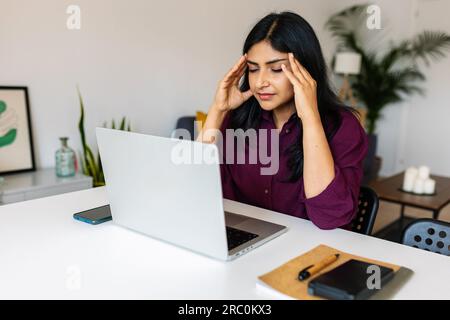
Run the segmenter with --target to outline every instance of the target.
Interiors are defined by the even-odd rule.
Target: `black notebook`
[[[328,299],[345,300],[364,300],[369,298],[374,294],[383,289],[384,285],[393,278],[395,274],[393,269],[367,263],[362,261],[354,260],[349,261],[322,275],[310,281],[308,288],[308,294]],[[380,269],[375,269],[370,266],[375,266]],[[379,283],[375,282],[379,280]]]

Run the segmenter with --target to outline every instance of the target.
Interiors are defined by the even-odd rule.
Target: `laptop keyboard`
[[[227,235],[228,249],[231,250],[237,247],[242,244],[247,242],[257,237],[259,235],[248,232],[230,227],[227,226],[226,229]]]

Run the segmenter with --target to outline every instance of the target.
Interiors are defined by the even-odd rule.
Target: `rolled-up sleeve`
[[[322,229],[328,230],[346,226],[355,218],[358,206],[358,200],[363,173],[363,161],[367,153],[368,145],[368,141],[366,133],[354,115],[346,115],[343,120],[341,126],[332,139],[330,144],[330,148],[333,156],[334,164],[335,177],[322,193],[314,197],[306,199],[303,187],[301,197],[304,202],[309,219],[317,226]]]

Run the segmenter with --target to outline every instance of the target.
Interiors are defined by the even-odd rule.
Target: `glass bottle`
[[[76,164],[76,156],[74,151],[69,147],[67,142],[69,138],[65,137],[60,138],[61,143],[61,147],[57,150],[55,154],[56,166],[56,175],[59,177],[67,177],[74,176],[76,172],[75,168]]]

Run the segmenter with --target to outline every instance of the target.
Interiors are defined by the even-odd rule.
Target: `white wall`
[[[389,46],[392,41],[396,43],[406,38],[411,37],[412,27],[412,18],[413,4],[412,0],[376,0],[372,1],[360,0],[340,0],[338,10],[356,4],[364,4],[369,2],[378,5],[381,9],[381,30],[365,30],[365,34],[369,40],[364,41],[364,46],[369,48],[379,54],[384,52]],[[404,103],[387,106],[382,113],[382,118],[377,122],[378,145],[377,153],[382,159],[382,166],[380,175],[384,176],[388,176],[397,172],[397,166],[399,154],[399,150],[404,129],[403,118],[409,103],[405,102]]]
[[[432,63],[430,69],[424,66],[423,71],[427,78],[426,84],[422,84],[427,93],[425,97],[415,95],[407,98],[403,103],[387,106],[379,123],[377,131],[379,137],[378,152],[383,161],[381,175],[388,176],[401,171],[411,165],[418,166],[424,164],[428,165],[433,169],[431,173],[450,176],[450,127],[448,123],[450,118],[450,53],[446,58],[436,63]],[[370,2],[379,5],[382,11],[382,30],[367,33],[375,39],[380,39],[377,33],[385,34],[382,46],[375,42],[368,45],[377,45],[377,52],[382,52],[388,45],[390,40],[397,42],[404,39],[409,38],[424,30],[441,30],[450,34],[450,21],[447,16],[450,11],[450,0],[378,0]],[[353,4],[368,3],[364,0],[346,0],[339,2],[339,9]]]
[[[0,0],[0,85],[25,85],[29,87],[37,163],[38,167],[50,167],[54,165],[53,155],[59,144],[58,136],[69,136],[74,149],[80,149],[77,127],[79,108],[75,85],[79,84],[85,101],[86,109],[86,126],[90,144],[95,144],[94,129],[105,121],[125,115],[131,119],[134,130],[159,135],[169,135],[179,115],[193,114],[198,109],[206,111],[211,101],[218,81],[240,55],[244,39],[254,23],[270,11],[293,10],[304,16],[315,28],[327,59],[331,58],[335,45],[323,27],[325,21],[333,13],[351,4],[367,2],[356,0],[213,0],[173,0],[159,1],[137,0],[39,0]],[[439,96],[450,99],[436,83],[450,83],[440,64],[434,68],[435,76],[430,74],[429,97],[423,101],[414,98],[415,107],[409,108],[409,103],[388,108],[379,126],[380,143],[379,153],[384,159],[382,174],[391,174],[403,166],[402,159],[421,162],[422,153],[409,146],[417,144],[416,138],[409,133],[415,122],[414,112],[433,95],[435,100]],[[389,38],[402,39],[411,33],[411,14],[414,7],[412,0],[375,0],[382,8],[383,26],[389,24]],[[78,31],[69,31],[66,27],[66,7],[71,4],[78,4],[82,11],[82,28]],[[444,173],[450,168],[435,155],[436,167]],[[428,143],[428,150],[436,155],[444,148],[438,144]],[[436,111],[430,122],[445,121]]]
[[[381,175],[388,176],[401,171],[409,166],[430,165],[433,174],[450,176],[450,128],[449,124],[450,114],[450,53],[447,58],[422,69],[427,78],[426,83],[422,85],[426,92],[425,97],[415,95],[406,99],[403,103],[389,106],[384,111],[377,130],[379,138],[378,154],[382,157],[383,161]],[[371,1],[380,5],[382,12],[382,24],[387,33],[387,38],[396,41],[411,37],[424,30],[441,30],[450,34],[450,21],[447,16],[450,11],[450,0],[408,0],[386,1]],[[355,3],[366,3],[366,1],[339,1],[344,6]],[[385,48],[384,44],[381,49]]]
[[[58,136],[70,136],[70,145],[80,150],[77,126],[79,108],[75,85],[80,84],[86,107],[86,126],[89,137],[88,142],[94,143],[94,128],[105,121],[125,115],[132,119],[133,130],[160,135],[169,135],[180,115],[192,114],[199,109],[207,111],[213,96],[217,83],[240,55],[245,37],[256,21],[272,10],[292,10],[302,13],[313,25],[321,27],[332,12],[330,4],[335,1],[261,0],[244,1],[176,0],[153,1],[143,0],[77,0],[28,0],[0,0],[0,85],[24,85],[29,86],[34,140],[38,167],[50,167],[54,165],[54,153],[59,144]],[[82,26],[80,31],[69,31],[66,27],[66,9],[69,4],[78,4],[81,8]]]
[[[450,57],[438,63],[433,63],[430,68],[426,70],[427,81],[424,87],[426,91],[426,96],[412,99],[404,118],[405,128],[400,147],[398,163],[398,168],[411,165],[427,164],[431,167],[433,173],[450,176],[450,127],[449,123],[450,117]],[[450,9],[450,0],[418,0],[414,24],[415,31],[419,32],[423,30],[441,30],[450,34],[450,20],[448,16]]]

